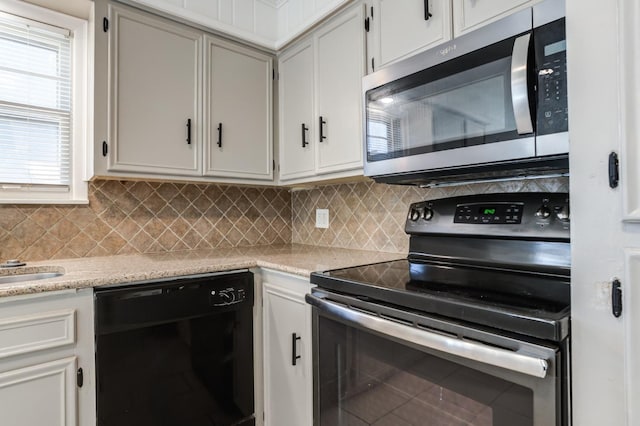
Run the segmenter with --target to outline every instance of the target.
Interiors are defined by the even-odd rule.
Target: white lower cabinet
[[[311,285],[307,279],[284,273],[262,270],[263,302],[264,382],[265,426],[309,426],[313,424],[312,385],[311,307],[304,301],[304,295],[309,292]]]
[[[91,426],[96,424],[95,413],[94,351],[93,338],[93,299],[91,289],[50,293],[45,295],[9,297],[0,299],[0,424],[8,426]]]

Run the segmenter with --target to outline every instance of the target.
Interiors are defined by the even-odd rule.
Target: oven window
[[[326,426],[392,425],[396,426],[423,425],[525,426],[534,424],[533,413],[534,394],[531,389],[426,353],[408,347],[320,316],[318,329],[319,347],[318,402],[319,425]]]

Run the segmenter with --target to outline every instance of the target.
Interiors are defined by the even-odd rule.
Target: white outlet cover
[[[327,209],[316,209],[316,228],[328,228],[329,226],[329,210]]]

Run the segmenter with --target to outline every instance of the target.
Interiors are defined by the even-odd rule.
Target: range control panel
[[[408,234],[416,235],[425,234],[452,234],[557,240],[569,240],[570,228],[569,194],[565,193],[502,193],[475,195],[429,200],[412,204],[409,209],[405,229]]]
[[[457,206],[455,212],[454,223],[494,224],[520,224],[522,219],[523,203],[496,203],[494,204],[466,204]]]

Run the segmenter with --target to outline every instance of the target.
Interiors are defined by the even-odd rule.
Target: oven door
[[[448,45],[431,50],[367,77],[363,80],[366,111],[365,128],[365,175],[373,176],[441,169],[528,158],[536,156],[532,109],[533,88],[528,83],[531,79],[534,65],[530,47],[531,31],[531,10],[525,10],[499,23],[457,39]]]
[[[559,347],[531,343],[478,330],[436,319],[428,318],[386,307],[376,307],[376,313],[366,311],[366,304],[344,296],[338,303],[327,299],[327,293],[316,291],[306,297],[314,309],[314,424],[325,426],[356,425],[410,425],[545,426],[567,424],[563,408],[562,387],[566,382],[566,374],[563,370],[562,351]],[[330,298],[340,300],[341,296]]]

